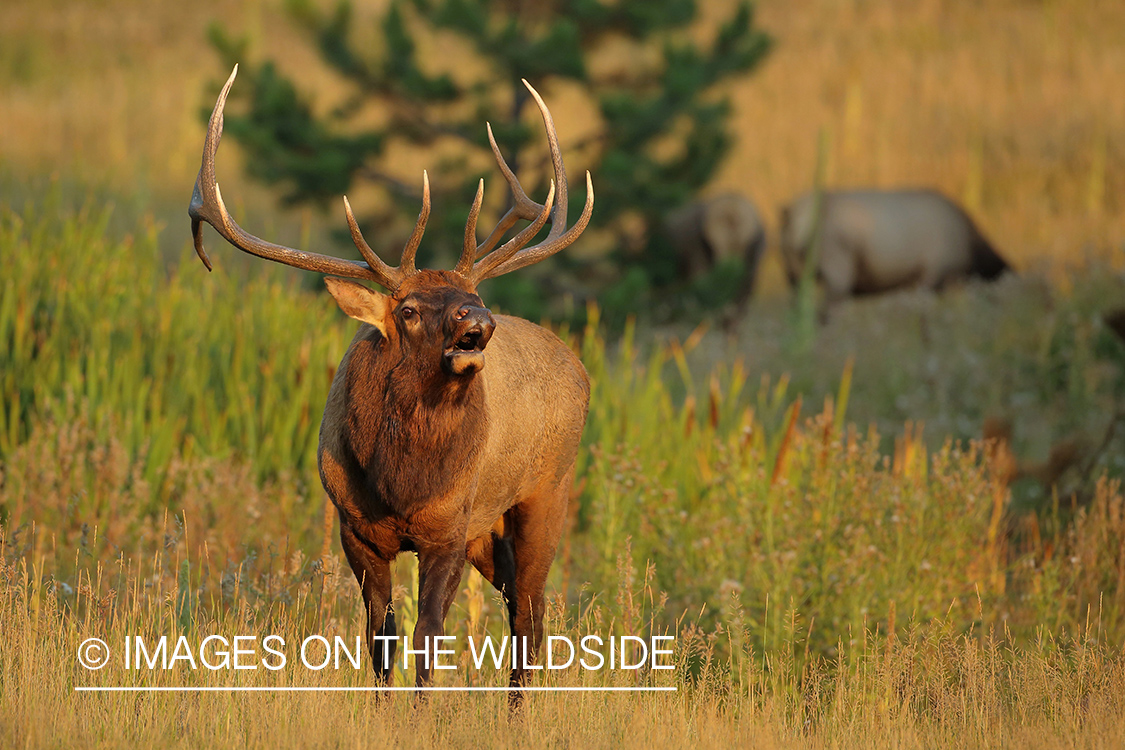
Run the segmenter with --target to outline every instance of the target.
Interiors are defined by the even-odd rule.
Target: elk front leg
[[[396,634],[394,611],[391,603],[392,579],[389,560],[384,559],[369,545],[356,535],[347,523],[341,517],[341,540],[343,549],[353,572],[360,584],[367,611],[367,638],[373,666],[377,679],[385,685],[389,685],[392,678],[396,643],[394,639]],[[391,640],[379,639],[375,636],[383,636]]]
[[[412,649],[425,649],[425,653],[416,656],[416,685],[420,687],[430,684],[438,637],[444,636],[444,621],[458,589],[466,560],[465,547],[461,546],[451,549],[428,550],[419,552],[419,577],[418,618],[412,641]]]

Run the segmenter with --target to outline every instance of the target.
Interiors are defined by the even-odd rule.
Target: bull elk
[[[488,137],[500,170],[511,190],[515,202],[484,241],[477,245],[476,226],[483,198],[483,179],[468,217],[460,259],[453,271],[415,269],[415,257],[430,213],[429,179],[423,174],[422,208],[397,268],[385,264],[364,240],[346,197],[343,205],[351,236],[365,263],[286,248],[255,237],[238,226],[226,209],[215,176],[215,156],[222,133],[224,104],[237,73],[237,65],[219,95],[209,122],[200,170],[189,209],[196,252],[208,269],[212,268],[202,242],[202,222],[208,222],[223,238],[242,251],[301,269],[376,282],[390,294],[330,275],[324,280],[342,311],[361,323],[333,378],[320,429],[318,463],[323,486],[338,511],[342,548],[361,588],[367,612],[367,636],[377,678],[385,685],[391,681],[396,635],[390,564],[400,552],[416,552],[419,563],[418,618],[412,641],[416,648],[440,636],[467,561],[506,598],[513,644],[521,644],[509,684],[522,686],[542,640],[545,584],[563,529],[579,443],[588,410],[589,380],[582,363],[556,335],[525,320],[491,313],[475,290],[480,282],[537,262],[572,244],[588,225],[593,205],[592,181],[587,171],[587,200],[577,223],[567,229],[567,180],[552,116],[536,91],[524,82],[539,108],[546,131],[555,176],[543,205],[529,199],[502,156],[489,126]],[[430,662],[417,656],[417,685],[430,683]],[[498,248],[499,241],[522,219],[531,223]],[[549,220],[553,226],[542,243],[526,245]]]

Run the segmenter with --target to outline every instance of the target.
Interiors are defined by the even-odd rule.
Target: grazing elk
[[[225,207],[215,177],[215,155],[222,134],[224,106],[237,66],[220,94],[209,123],[200,172],[189,209],[196,251],[210,270],[200,223],[209,222],[229,243],[248,253],[303,269],[376,282],[390,292],[386,295],[354,282],[328,276],[325,283],[343,311],[361,323],[332,381],[321,426],[318,459],[323,486],[339,512],[342,547],[360,585],[367,610],[367,634],[376,675],[386,684],[391,680],[396,637],[390,564],[400,552],[414,551],[419,559],[418,619],[411,647],[418,648],[440,635],[467,561],[505,597],[518,654],[510,685],[522,685],[541,642],[545,584],[564,526],[578,448],[587,413],[590,381],[581,362],[556,335],[526,320],[491,313],[475,291],[480,282],[543,260],[574,242],[587,226],[594,201],[589,172],[585,207],[577,222],[567,230],[567,180],[552,117],[536,91],[525,82],[543,117],[555,176],[544,205],[529,199],[501,155],[489,127],[488,135],[497,163],[514,196],[514,204],[483,243],[476,244],[476,225],[483,197],[483,179],[468,217],[460,259],[453,271],[417,270],[414,262],[430,210],[428,179],[424,175],[422,209],[396,269],[381,261],[364,240],[346,198],[343,204],[353,241],[366,262],[357,262],[281,247],[250,235],[236,224]],[[417,685],[430,682],[430,661],[417,657]],[[532,223],[501,246],[496,245],[521,219]],[[553,227],[541,243],[525,246],[549,220]]]
[[[759,262],[766,243],[766,236],[760,213],[752,201],[738,193],[732,192],[688,204],[671,213],[665,221],[665,228],[677,254],[678,270],[684,278],[696,278],[725,265],[740,264],[742,273],[735,302],[737,308],[741,313],[752,294]]]
[[[1009,269],[963,209],[935,190],[873,190],[823,191],[819,216],[814,216],[815,194],[805,194],[781,211],[781,249],[787,273],[794,285],[799,278],[819,221],[820,247],[816,271],[825,288],[826,305],[850,296],[878,293],[908,287],[939,289],[951,281],[975,274],[991,281]]]

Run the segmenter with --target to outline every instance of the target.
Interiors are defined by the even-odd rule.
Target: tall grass
[[[1121,494],[1116,483],[1090,484],[1075,524],[1063,525],[1057,507],[1039,507],[1029,519],[1012,515],[1006,477],[981,444],[947,442],[930,456],[919,429],[904,434],[895,457],[884,453],[876,429],[858,429],[845,418],[859,387],[848,364],[835,394],[805,418],[786,376],[752,382],[740,361],[698,378],[688,360],[706,337],[700,328],[681,343],[638,347],[631,328],[615,347],[602,340],[593,308],[589,329],[573,337],[594,384],[568,535],[552,584],[570,607],[617,581],[625,555],[654,566],[650,584],[667,598],[660,620],[668,628],[690,610],[702,627],[745,627],[745,641],[759,648],[833,655],[841,638],[901,613],[898,623],[947,618],[959,633],[978,623],[981,605],[1018,640],[1032,637],[1038,625],[1075,634],[1102,596],[1109,604],[1102,625],[1114,639],[1125,633],[1117,613],[1121,595]],[[314,469],[317,423],[330,376],[354,326],[322,295],[279,282],[271,272],[244,281],[200,270],[192,258],[169,274],[155,261],[151,231],[115,243],[101,232],[104,213],[91,209],[59,221],[50,206],[18,213],[0,208],[0,258],[11,269],[0,310],[4,389],[1,514],[12,559],[39,561],[42,574],[76,590],[88,564],[124,558],[148,559],[168,545],[178,546],[200,582],[200,597],[223,609],[223,575],[244,571],[336,569],[334,530]],[[801,646],[779,640],[785,622],[798,615],[808,626]],[[266,602],[278,594],[271,582],[262,586]],[[616,628],[628,620],[620,603]],[[408,608],[412,586],[399,596]]]
[[[569,528],[550,581],[549,632],[568,636],[673,634],[676,671],[621,674],[572,669],[542,677],[549,685],[666,685],[680,692],[660,697],[532,696],[522,721],[508,721],[502,696],[438,697],[417,709],[404,697],[379,702],[372,696],[74,694],[77,685],[370,685],[369,671],[126,671],[120,663],[91,674],[75,664],[77,645],[91,635],[119,645],[127,635],[186,637],[277,633],[292,645],[311,633],[353,641],[363,622],[358,590],[335,542],[335,526],[313,469],[316,424],[333,367],[353,327],[326,298],[268,272],[247,279],[204,273],[190,255],[169,273],[158,260],[152,226],[120,241],[106,237],[106,212],[95,206],[69,216],[48,203],[19,212],[0,206],[0,262],[8,269],[0,304],[3,422],[0,470],[0,745],[137,745],[179,737],[184,744],[336,744],[392,734],[402,746],[471,740],[483,731],[511,746],[695,741],[817,747],[862,744],[978,746],[1036,739],[1048,745],[1096,744],[1120,735],[1125,627],[1125,503],[1118,483],[1102,480],[1066,525],[1055,508],[1013,516],[1006,472],[990,445],[947,443],[931,456],[918,430],[907,430],[893,455],[882,453],[878,433],[847,422],[857,386],[849,363],[822,408],[806,419],[788,378],[752,380],[739,360],[700,377],[688,361],[707,337],[702,327],[680,342],[641,347],[631,326],[616,345],[602,339],[595,307],[581,336],[560,332],[579,349],[594,384]],[[505,606],[470,572],[446,622],[457,638],[505,633]],[[406,634],[416,618],[416,565],[404,556],[397,565],[394,599]],[[464,660],[444,684],[503,685],[501,671],[475,671]],[[398,669],[398,685],[412,681],[410,667]]]
[[[0,208],[0,250],[6,269],[0,313],[0,340],[4,341],[3,404],[0,414],[0,453],[7,454],[28,437],[34,417],[67,417],[68,401],[81,401],[100,440],[108,437],[108,418],[113,417],[113,435],[130,455],[144,454],[143,474],[160,500],[165,470],[174,451],[220,457],[240,450],[262,477],[286,471],[308,472],[319,419],[314,405],[326,389],[349,332],[328,300],[299,291],[292,275],[284,283],[266,267],[256,283],[246,283],[219,270],[209,276],[203,268],[187,262],[168,275],[158,257],[155,227],[148,226],[120,241],[106,238],[109,209],[88,207],[69,216],[52,200],[21,213]]]
[[[800,334],[785,305],[760,299],[735,336],[707,336],[688,358],[692,371],[700,378],[718,364],[741,358],[751,380],[783,371],[789,375],[792,390],[806,396],[806,404],[815,411],[825,396],[834,394],[841,373],[851,361],[854,373],[847,417],[864,426],[874,423],[884,437],[883,450],[890,451],[905,422],[924,423],[930,449],[938,449],[947,436],[964,441],[980,437],[986,420],[1003,418],[1011,424],[1013,448],[1025,460],[1045,461],[1052,447],[1070,441],[1078,447],[1081,469],[1059,484],[1065,498],[1080,484],[1093,484],[1088,463],[1121,476],[1125,469],[1120,431],[1114,427],[1125,390],[1125,346],[1103,321],[1103,315],[1125,304],[1123,277],[1096,263],[1088,271],[1071,275],[1068,292],[1054,288],[1033,272],[991,283],[972,282],[939,294],[911,291],[849,301],[834,306],[826,323],[817,327],[810,348],[798,352],[792,342]],[[1020,499],[1037,504],[1050,503],[1050,487],[1021,486],[1017,488]]]
[[[780,623],[778,637],[787,647],[759,649],[735,629],[704,629],[685,618],[677,632],[675,671],[626,676],[568,670],[544,677],[538,684],[568,687],[636,684],[677,688],[677,692],[644,695],[532,694],[519,715],[510,716],[503,694],[435,695],[422,702],[408,695],[302,693],[77,693],[84,686],[361,688],[371,684],[367,667],[316,671],[298,666],[293,645],[285,647],[290,659],[281,671],[188,668],[183,662],[169,669],[126,669],[120,651],[126,637],[184,636],[194,647],[209,635],[278,635],[294,645],[310,632],[352,641],[362,621],[352,590],[341,595],[333,572],[309,578],[284,569],[282,578],[298,585],[292,596],[277,594],[267,603],[246,593],[244,577],[235,577],[222,594],[226,607],[207,606],[196,588],[203,583],[183,559],[177,542],[145,561],[121,560],[88,568],[75,592],[67,592],[28,559],[0,558],[0,685],[0,740],[6,746],[134,747],[140,745],[272,747],[383,743],[400,748],[487,743],[499,747],[615,747],[644,744],[668,746],[707,742],[722,746],[789,747],[1111,747],[1125,731],[1125,665],[1119,643],[1108,641],[1096,614],[1074,635],[1058,636],[1043,627],[1031,642],[1013,638],[1004,628],[960,631],[949,618],[867,626],[840,640],[836,656],[799,658],[804,625],[795,613]],[[607,599],[568,616],[553,608],[548,632],[575,638],[590,632],[604,633],[617,605]],[[616,586],[616,602],[634,602],[639,620],[652,615],[655,608],[625,563]],[[89,636],[102,637],[115,653],[103,670],[90,672],[75,664],[79,644]],[[478,672],[464,665],[438,678],[444,686],[503,684],[503,673]],[[453,631],[480,635],[484,628],[457,622]]]

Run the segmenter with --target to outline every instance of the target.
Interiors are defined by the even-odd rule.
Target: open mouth
[[[460,351],[464,352],[481,351],[480,342],[484,332],[479,329],[473,329],[462,335],[453,345],[453,351]]]
[[[445,352],[443,364],[448,372],[457,375],[467,375],[477,373],[483,368],[484,358],[482,347],[484,333],[482,329],[474,327],[459,336]]]

